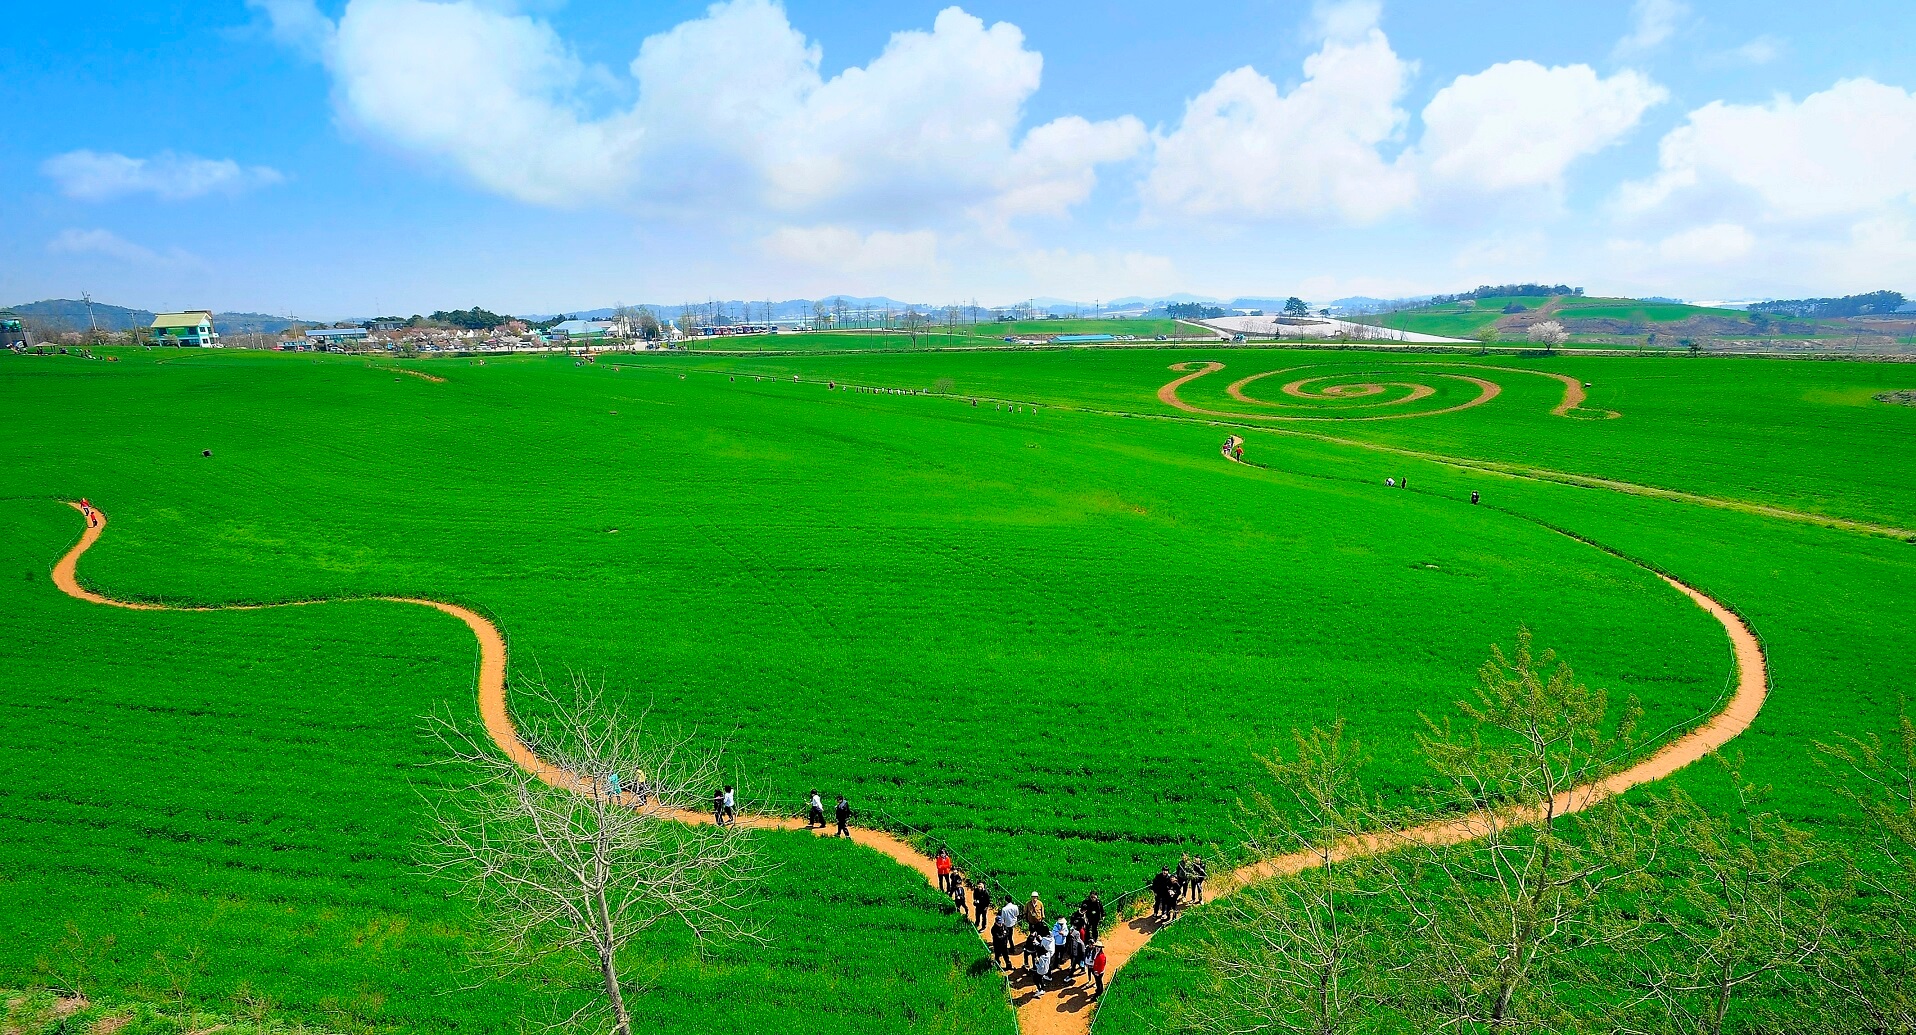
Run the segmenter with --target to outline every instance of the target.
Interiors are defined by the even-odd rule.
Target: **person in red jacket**
[[[87,498],[82,498],[80,505],[83,514],[87,521],[89,527],[97,526],[98,522],[94,509]]]
[[[938,882],[939,890],[947,894],[951,893],[952,860],[947,848],[940,847],[934,859]]]
[[[1107,959],[1102,943],[1094,943],[1091,947],[1091,957],[1090,971],[1095,984],[1094,998],[1101,998],[1104,991],[1104,976],[1107,966]]]

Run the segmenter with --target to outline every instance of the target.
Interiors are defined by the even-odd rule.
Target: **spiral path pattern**
[[[1702,592],[1659,572],[1658,576],[1716,619],[1728,634],[1737,663],[1737,687],[1721,711],[1636,764],[1601,781],[1564,792],[1553,806],[1560,813],[1573,812],[1638,785],[1661,779],[1708,755],[1751,726],[1766,697],[1770,674],[1760,642],[1742,618]],[[507,705],[507,642],[498,625],[476,611],[457,604],[425,598],[372,597],[379,600],[428,607],[459,619],[475,635],[479,651],[475,696],[488,737],[514,762],[552,786],[583,790],[577,777],[537,756],[518,734]],[[1077,987],[1040,1000],[1026,973],[1007,974],[1007,989],[1023,1035],[1089,1035],[1097,1004]],[[95,508],[97,522],[86,525],[78,541],[53,565],[52,582],[65,594],[90,603],[134,610],[203,612],[322,605],[326,600],[219,607],[181,607],[113,599],[82,586],[77,575],[78,560],[103,534],[107,516]],[[1335,848],[1345,858],[1391,851],[1407,843],[1456,844],[1482,835],[1468,821],[1438,820],[1403,830],[1353,838]],[[1103,940],[1108,961],[1107,986],[1162,926],[1147,917],[1118,918]],[[1216,900],[1257,881],[1305,870],[1316,864],[1315,854],[1299,853],[1255,861],[1215,879]],[[935,886],[937,876],[933,860],[892,833],[853,827],[852,840],[915,871]],[[759,829],[797,830],[803,827],[797,818],[741,815],[739,825]],[[711,823],[710,814],[676,811],[661,817],[687,823]],[[1506,822],[1532,822],[1536,817],[1527,814],[1505,817]],[[1222,366],[1208,364],[1198,377]],[[1363,386],[1349,391],[1377,395]]]
[[[1420,369],[1427,377],[1476,389],[1476,394],[1468,400],[1434,409],[1401,409],[1438,394],[1440,384],[1403,379],[1411,368],[1443,367],[1464,370],[1523,374],[1551,378],[1564,384],[1563,400],[1549,412],[1554,416],[1582,419],[1612,419],[1619,413],[1583,407],[1587,397],[1583,384],[1570,375],[1517,368],[1448,363],[1400,364],[1384,370],[1309,374],[1327,365],[1321,364],[1287,368],[1250,375],[1231,383],[1225,390],[1230,399],[1263,412],[1230,412],[1203,408],[1182,400],[1178,393],[1183,386],[1226,368],[1217,361],[1191,361],[1172,364],[1171,371],[1184,374],[1157,391],[1160,402],[1185,412],[1205,416],[1247,420],[1286,421],[1374,421],[1418,418],[1458,412],[1488,403],[1499,396],[1503,388],[1494,381],[1470,374]],[[1301,403],[1276,401],[1251,394],[1248,389],[1258,381],[1283,375],[1299,375],[1281,385],[1280,393]]]

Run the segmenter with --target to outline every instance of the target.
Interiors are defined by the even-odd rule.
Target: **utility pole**
[[[87,309],[89,320],[89,327],[90,331],[93,335],[97,335],[97,324],[94,313],[90,292],[83,291],[82,294],[83,301]]]

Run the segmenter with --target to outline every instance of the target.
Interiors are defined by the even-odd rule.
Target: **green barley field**
[[[1260,787],[1257,758],[1296,728],[1346,719],[1372,749],[1380,792],[1411,806],[1430,777],[1412,747],[1423,716],[1447,714],[1490,648],[1526,627],[1658,731],[1680,732],[1712,711],[1733,670],[1722,628],[1642,566],[1663,568],[1744,612],[1770,651],[1774,695],[1739,749],[1788,815],[1851,837],[1844,808],[1813,778],[1812,740],[1892,729],[1916,635],[1916,547],[1895,532],[1916,527],[1916,412],[1871,397],[1916,385],[1909,366],[1709,359],[1558,359],[1146,348],[1062,353],[961,352],[442,359],[414,364],[438,384],[358,357],[179,351],[1,358],[0,710],[12,749],[0,754],[0,988],[46,987],[79,965],[101,995],[235,1013],[242,1002],[329,1032],[518,1032],[590,994],[594,973],[557,963],[502,979],[471,968],[474,928],[461,903],[417,867],[424,817],[444,787],[419,718],[437,707],[471,714],[475,645],[452,618],[367,596],[429,596],[481,608],[508,632],[516,672],[591,673],[662,721],[728,744],[751,809],[789,814],[810,787],[850,796],[861,822],[952,849],[967,872],[1053,902],[1128,892],[1183,850],[1238,860],[1239,801]],[[757,833],[775,867],[754,904],[764,939],[705,952],[669,933],[638,945],[642,1024],[655,1031],[1011,1032],[1015,1020],[978,940],[914,874],[851,844]],[[1178,960],[1176,925],[1116,981],[1099,1032],[1175,1030],[1197,982]],[[84,583],[119,598],[206,605],[343,598],[307,608],[225,613],[122,612],[65,598],[47,574],[81,529],[64,500],[87,496],[113,523],[79,568]],[[1178,395],[1197,409],[1314,418],[1279,423],[1189,414],[1158,400],[1173,363],[1224,363]],[[1281,384],[1380,384],[1378,395],[1309,401]],[[1477,395],[1469,376],[1501,387],[1474,409],[1379,422],[1352,417],[1455,407]],[[1552,416],[1564,386],[1539,370],[1590,382],[1586,413]],[[1562,475],[1689,494],[1714,504],[1573,484]],[[1246,436],[1248,466],[1224,463],[1216,448],[1228,429]],[[1720,793],[1703,774],[1683,774],[1701,798]],[[1853,525],[1785,520],[1756,506]]]

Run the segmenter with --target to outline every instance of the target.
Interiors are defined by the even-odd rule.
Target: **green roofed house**
[[[0,310],[0,348],[12,348],[27,345],[27,337],[24,324],[20,317],[10,310]]]
[[[220,336],[212,329],[212,311],[187,311],[157,314],[151,325],[152,336],[155,344],[189,347],[211,347]]]

